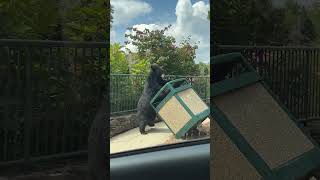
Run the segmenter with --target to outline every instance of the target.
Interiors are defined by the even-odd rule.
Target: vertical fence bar
[[[49,154],[51,148],[49,147],[50,145],[51,140],[50,133],[48,133],[44,136],[46,137],[46,141],[44,143],[44,152],[45,154]],[[49,54],[47,58],[48,73],[51,73],[50,69],[53,67],[51,67],[52,63],[52,55],[53,51],[51,46],[49,49]],[[46,120],[45,126],[47,130],[48,128],[48,132],[52,132],[51,120],[47,119]],[[50,110],[46,110],[47,112]]]
[[[41,136],[41,123],[42,119],[41,115],[38,114],[37,117],[38,118],[37,121],[36,125],[38,125],[34,128],[35,132],[35,147],[35,153],[38,157],[40,154]],[[43,69],[42,59],[43,55],[43,51],[42,47],[39,47],[39,56],[38,54],[39,60],[39,70],[40,72],[42,68]],[[39,101],[39,97],[38,93],[37,93],[36,97],[37,102],[33,102],[38,105],[39,105],[37,113],[40,113],[41,111],[41,107]],[[41,78],[38,78],[37,87],[37,92],[39,92],[40,90],[39,79]]]
[[[280,63],[278,64],[279,68],[279,95],[282,102],[285,103],[286,99],[283,95],[284,89],[284,72],[283,72],[285,68],[285,50],[281,49],[280,52]]]
[[[292,92],[288,92],[289,96],[289,104],[288,106],[291,111],[292,111],[293,105],[293,95],[292,91],[291,90],[293,86],[291,85],[294,84],[294,76],[293,78],[294,72],[294,52],[292,49],[290,52],[290,57],[288,62],[289,64],[289,73],[291,72],[293,74],[289,74],[288,76],[289,77],[288,82],[289,80],[288,85],[288,90],[289,90]]]
[[[307,117],[308,117],[312,116],[313,110],[312,111],[312,106],[313,100],[311,98],[313,94],[312,91],[312,67],[311,67],[313,59],[311,58],[313,57],[312,54],[312,50],[310,50],[312,49],[308,50],[309,65],[308,66],[308,92],[307,90],[308,94],[308,110]]]
[[[291,89],[290,96],[290,101],[291,101],[290,105],[290,109],[293,113],[295,117],[297,117],[295,113],[296,113],[295,110],[294,92],[295,78],[295,60],[296,54],[294,48],[291,52],[292,56],[291,57],[291,72],[292,72],[290,76],[291,78],[290,83],[291,81],[290,91]]]
[[[31,134],[32,112],[32,81],[31,77],[32,69],[32,59],[31,48],[29,47],[27,48],[26,49],[27,58],[26,63],[26,80],[25,99],[25,109],[24,128],[24,159],[26,164],[28,164],[30,159],[30,142]]]
[[[4,128],[1,128],[1,129],[3,133],[3,149],[2,154],[4,162],[5,161],[7,161],[8,157],[8,151],[9,147],[8,138],[8,130],[5,126]],[[9,80],[11,73],[9,72],[10,62],[10,51],[9,47],[3,47],[4,51],[4,53],[6,57],[2,59],[6,60],[6,65],[8,69],[6,74]],[[9,119],[9,105],[11,104],[5,104],[3,108],[3,113],[5,125],[8,123]],[[5,86],[4,89],[4,94],[1,96],[9,96],[9,92],[8,92],[10,88],[9,86],[9,82],[2,84]]]
[[[280,93],[279,88],[280,90],[279,84],[280,80],[279,75],[279,68],[280,64],[279,62],[280,56],[279,58],[280,54],[279,49],[276,49],[276,72],[275,70],[276,83],[275,92],[278,97],[279,97],[279,91]]]
[[[319,65],[320,58],[319,55],[319,49],[317,49],[317,61],[316,65],[317,63],[316,67],[317,65],[317,69],[316,73],[317,71],[317,77],[316,75],[317,79],[317,83],[318,81],[317,86],[317,93],[318,97],[317,102],[317,116],[320,116],[320,73],[319,68],[320,70]]]
[[[309,59],[310,57],[309,50],[306,50],[306,61],[307,59],[306,66],[306,72],[305,76],[306,80],[304,81],[306,81],[305,94],[306,99],[305,106],[305,117],[303,118],[307,118],[309,114],[310,109],[309,100],[309,80],[310,76],[309,78],[310,69],[309,71],[310,67],[310,59]]]
[[[308,74],[308,103],[309,101],[308,106],[308,110],[309,108],[307,116],[309,117],[312,116],[313,111],[312,106],[313,100],[311,99],[313,94],[312,89],[312,66],[311,68],[313,60],[312,50],[311,49],[307,51],[310,53],[308,53],[309,55],[308,54],[309,59]]]
[[[315,49],[314,60],[315,58],[314,63],[315,63],[314,67],[314,71],[315,85],[314,83],[315,89],[314,97],[315,105],[314,109],[315,113],[314,111],[314,116],[319,116],[318,106],[319,102],[317,97],[319,96],[319,86],[318,69],[318,59],[319,61],[317,54],[318,56],[318,50],[317,48]]]
[[[20,61],[21,49],[19,48],[17,48],[17,79],[17,85],[18,83],[16,90],[16,96],[20,98],[19,99],[24,96],[19,95],[22,94],[21,91],[23,89],[23,85],[22,85],[23,80],[21,76],[21,59]],[[19,143],[19,140],[16,132],[15,137],[14,150],[14,154],[13,158],[16,159],[18,158],[19,148],[20,147],[18,143]],[[19,111],[20,103],[19,104],[16,109],[16,111]]]
[[[289,50],[287,50],[287,58],[286,62],[287,64],[286,68],[287,66],[286,72],[287,70],[286,75],[287,73],[286,80],[286,87],[287,103],[287,108],[290,109],[290,83],[291,77],[290,75],[292,62],[291,59],[292,58],[291,53],[291,49]]]
[[[313,48],[312,53],[312,61],[313,59],[311,67],[312,70],[311,75],[312,79],[311,77],[312,82],[310,87],[312,88],[312,97],[311,95],[312,99],[311,97],[312,103],[312,116],[315,116],[315,86],[316,88],[315,83],[315,51]]]
[[[284,99],[284,103],[288,108],[288,92],[287,94],[288,87],[287,89],[288,83],[288,50],[285,49],[284,52],[284,65],[283,69],[285,70],[282,71],[283,77],[283,91],[282,89],[283,94],[282,95]]]
[[[275,55],[275,51],[273,48],[272,53],[272,62],[271,60],[272,64],[272,74],[271,72],[272,76],[271,74],[271,80],[272,84],[271,87],[274,92],[275,88],[275,82],[276,84],[275,79],[275,59],[276,53]]]
[[[296,96],[298,103],[297,101],[297,106],[298,118],[302,118],[301,113],[301,108],[303,105],[303,100],[304,98],[301,92],[302,92],[301,89],[303,81],[301,78],[301,76],[303,73],[303,64],[301,62],[301,56],[303,55],[302,50],[297,50],[297,55],[298,53],[297,59],[296,66],[297,64],[297,69],[299,70],[297,74],[297,82],[296,80],[297,88],[297,98]]]
[[[318,102],[317,96],[319,93],[318,89],[318,85],[319,81],[317,77],[318,70],[317,63],[318,62],[317,53],[318,49],[315,49],[314,56],[314,80],[315,78],[314,83],[315,88],[314,97],[315,106],[314,109],[314,116],[318,116],[318,112],[317,108]]]
[[[300,81],[300,67],[299,63],[300,51],[299,52],[296,48],[295,53],[295,88],[292,88],[295,90],[294,105],[295,103],[296,117],[299,118],[300,118],[300,107],[301,103],[300,101],[301,97],[300,92],[300,85],[298,84]]]
[[[303,110],[302,110],[304,99],[303,95],[302,94],[303,80],[301,77],[302,74],[303,75],[304,71],[304,65],[303,61],[301,61],[303,54],[303,50],[298,50],[299,55],[298,57],[297,66],[298,66],[301,73],[301,74],[301,76],[299,73],[298,77],[299,75],[298,81],[297,83],[301,82],[301,84],[298,84],[298,93],[299,97],[298,95],[299,100],[298,105],[299,118],[303,118],[302,113]]]
[[[314,62],[313,67],[313,88],[314,86],[313,99],[314,104],[313,111],[313,116],[317,116],[317,108],[316,110],[317,102],[317,81],[316,74],[317,76],[316,65],[316,60],[317,62],[316,54],[317,50],[315,48],[314,51],[313,56],[314,61],[313,64]]]
[[[267,74],[266,75],[270,86],[271,82],[271,56],[272,58],[271,53],[272,51],[269,49],[267,50],[268,54],[268,58],[266,59],[268,66]]]
[[[266,60],[267,52],[265,48],[262,52],[263,53],[262,56],[261,68],[263,73],[262,74],[263,77],[267,76],[266,75]]]

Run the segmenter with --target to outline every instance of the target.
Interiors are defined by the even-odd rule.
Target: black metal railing
[[[22,40],[0,40],[0,163],[13,161],[17,160],[28,161],[38,157],[43,157],[56,154],[63,155],[86,151],[87,147],[87,138],[90,124],[94,117],[99,102],[100,94],[104,93],[102,88],[107,79],[106,70],[107,65],[106,60],[107,44],[103,42],[76,42],[44,41]]]
[[[297,118],[303,118],[316,117],[320,116],[320,62],[320,48],[316,47],[288,47],[266,46],[247,46],[225,45],[220,45],[215,48],[215,54],[220,54],[232,52],[240,52],[246,57],[256,70],[267,82],[273,91]]]
[[[111,116],[116,116],[118,115],[136,111],[138,101],[142,93],[144,85],[147,75],[123,74],[110,74],[110,100]],[[179,78],[185,78],[189,80],[195,90],[203,100],[209,102],[210,94],[210,76],[187,76],[169,75],[165,75],[165,79],[169,80]]]

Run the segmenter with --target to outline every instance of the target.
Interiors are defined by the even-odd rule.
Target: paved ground
[[[142,148],[156,146],[164,144],[167,144],[168,140],[175,139],[173,134],[172,133],[165,124],[164,122],[160,122],[155,124],[155,126],[151,128],[147,126],[146,131],[149,133],[145,135],[141,135],[138,128],[133,129],[126,132],[118,135],[112,138],[111,137],[110,149],[110,153],[114,153],[119,152]],[[178,142],[183,140],[177,140],[177,142]]]
[[[133,129],[118,135],[112,138],[111,137],[110,149],[110,153],[113,153],[125,151],[137,149],[149,147],[156,146],[173,143],[182,142],[186,140],[176,139],[172,133],[165,124],[164,122],[160,122],[155,124],[155,126],[151,128],[147,127],[148,134],[144,135],[141,135],[138,128]],[[203,121],[205,125],[209,126],[209,121]]]

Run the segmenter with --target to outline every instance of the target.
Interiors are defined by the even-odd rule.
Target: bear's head
[[[164,75],[163,72],[162,68],[158,65],[156,64],[152,64],[151,66],[151,70],[152,72],[151,73],[155,75],[157,77],[162,77]]]
[[[150,73],[151,77],[155,78],[158,83],[162,85],[166,84],[165,83],[164,79],[163,81],[164,74],[163,70],[160,66],[156,64],[152,64],[151,67],[151,71]]]

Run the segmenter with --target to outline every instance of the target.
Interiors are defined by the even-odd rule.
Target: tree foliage
[[[197,63],[199,71],[199,75],[204,76],[208,76],[210,73],[210,64],[205,64],[207,63],[200,62],[198,65]]]
[[[192,75],[194,75],[199,71],[194,71],[195,65],[194,60],[196,56],[195,52],[197,48],[198,48],[196,44],[192,44],[190,37],[186,38],[177,45],[174,37],[166,35],[165,34],[171,26],[168,26],[160,30],[152,30],[146,29],[141,31],[135,28],[128,28],[133,31],[133,33],[124,35],[132,40],[131,44],[137,47],[137,58],[140,59],[146,60],[150,63],[156,63],[160,65],[164,70],[166,74]],[[126,42],[127,45],[130,42]]]
[[[280,44],[284,45],[289,44],[302,44],[306,45],[315,40],[316,36],[314,25],[315,21],[311,19],[309,14],[310,9],[302,6],[293,1],[288,1],[283,7],[275,7],[271,0],[234,0],[226,1],[218,0],[214,2],[213,7],[214,19],[215,25],[213,29],[213,34],[215,43],[222,44],[258,45],[267,45]]]
[[[131,53],[132,58],[134,61],[131,66],[130,70],[130,74],[142,74],[146,75],[149,71],[150,63],[147,58],[139,57],[139,55],[135,53]]]
[[[121,51],[122,46],[118,43],[115,43],[110,45],[110,69],[111,73],[115,73],[126,74],[130,72],[128,72],[129,68],[128,63],[125,55],[124,52]]]
[[[46,0],[25,0],[21,1],[13,0],[0,0],[0,21],[1,25],[0,30],[0,38],[21,39],[61,40],[70,40],[93,41],[106,41],[108,34],[110,13],[109,12],[110,5],[104,0],[73,0],[69,1],[53,0],[50,1]]]
[[[0,38],[10,38],[33,39],[55,39],[58,32],[57,28],[60,15],[59,14],[59,1],[57,0],[50,1],[40,0],[32,0],[16,1],[0,0],[0,21],[1,25],[0,30]]]
[[[110,14],[107,9],[111,7],[107,4],[105,0],[92,0],[88,1],[86,0],[78,4],[69,11],[66,14],[67,19],[66,19],[64,32],[65,36],[72,40],[91,41],[105,41],[108,35],[107,30],[110,28],[108,23]]]
[[[308,12],[308,13],[314,27],[314,30],[316,35],[315,39],[313,43],[315,44],[319,44],[320,42],[320,20],[319,22],[320,16],[320,7],[314,7],[309,11]]]

